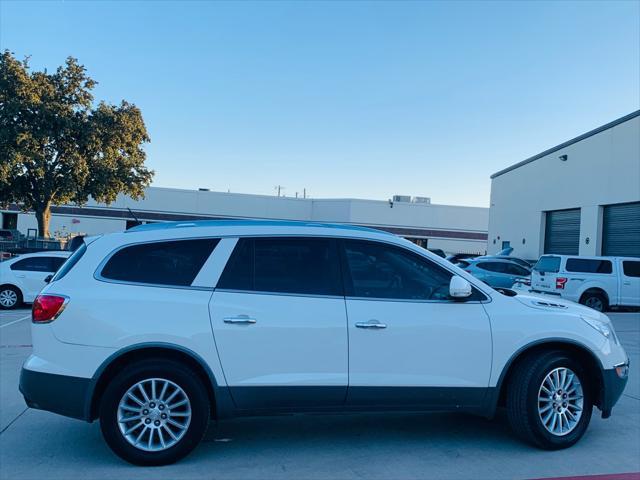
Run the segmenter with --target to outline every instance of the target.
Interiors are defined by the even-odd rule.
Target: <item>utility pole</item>
[[[307,197],[306,192],[306,188],[304,188],[303,191],[303,198],[306,199]]]
[[[274,187],[277,192],[277,196],[280,197],[281,195],[281,191],[285,189],[286,187],[279,185],[278,185]]]

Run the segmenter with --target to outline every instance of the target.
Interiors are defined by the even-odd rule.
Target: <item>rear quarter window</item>
[[[565,268],[567,272],[591,273],[606,274],[612,274],[612,262],[608,260],[589,259],[571,258],[567,260]]]
[[[83,242],[74,252],[62,265],[56,272],[50,282],[53,282],[62,278],[75,266],[85,253],[87,249],[87,245]]]
[[[171,286],[190,286],[193,281],[219,241],[218,239],[194,239],[137,244],[122,248],[112,255],[104,266],[100,274],[102,278],[121,282]]]

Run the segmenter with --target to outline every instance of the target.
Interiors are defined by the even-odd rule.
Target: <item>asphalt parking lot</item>
[[[150,469],[130,466],[112,454],[102,439],[98,423],[90,424],[27,408],[17,388],[20,368],[31,349],[29,310],[0,312],[0,479],[147,478],[161,479],[352,478],[455,478],[496,479],[535,478],[640,472],[640,313],[618,313],[610,314],[620,338],[631,358],[630,381],[610,420],[602,420],[596,409],[588,432],[579,444],[568,450],[553,452],[540,451],[521,443],[513,437],[503,415],[492,421],[461,414],[376,414],[293,416],[232,420],[212,425],[200,447],[183,461],[175,465]]]

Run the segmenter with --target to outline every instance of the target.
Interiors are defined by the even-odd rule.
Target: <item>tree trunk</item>
[[[38,226],[38,235],[41,237],[49,238],[49,226],[51,214],[50,205],[48,202],[47,204],[40,206],[36,207],[35,212],[36,217]]]

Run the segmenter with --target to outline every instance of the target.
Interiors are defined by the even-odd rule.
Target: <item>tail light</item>
[[[32,323],[49,323],[56,319],[63,311],[69,299],[68,297],[60,295],[52,295],[45,294],[41,295],[38,295],[33,303],[32,310]]]
[[[565,287],[566,281],[567,283],[568,278],[564,277],[559,277],[557,278],[556,279],[556,289],[564,289]]]

